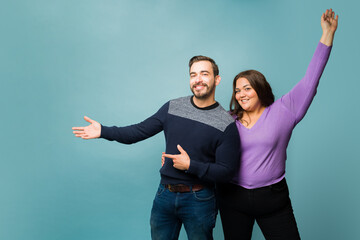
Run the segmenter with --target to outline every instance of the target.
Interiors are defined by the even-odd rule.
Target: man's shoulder
[[[209,116],[212,121],[214,125],[218,126],[218,128],[220,128],[224,131],[229,125],[235,122],[234,118],[232,117],[228,111],[226,111],[219,103],[219,106],[212,110],[214,111],[209,113],[212,116]]]
[[[216,107],[216,112],[220,115],[224,116],[228,121],[233,122],[234,122],[234,118],[231,116],[230,112],[224,109],[220,103],[219,104],[217,108]]]
[[[189,104],[191,100],[190,101],[191,97],[192,96],[183,96],[185,97],[181,97],[170,100],[169,103],[184,104]]]
[[[194,107],[192,106],[191,101],[191,96],[184,96],[186,97],[181,97],[174,99],[173,99],[168,102],[169,106],[169,113],[184,112],[184,111],[187,112]]]

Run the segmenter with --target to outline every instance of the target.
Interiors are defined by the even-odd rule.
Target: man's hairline
[[[212,74],[214,75],[214,79],[215,78],[220,75],[218,74],[219,75],[215,75],[213,67],[213,63],[209,60],[204,59],[206,60],[201,60],[193,62],[189,68],[190,68],[189,70],[189,74],[190,76],[192,72],[190,72],[191,68],[195,63],[204,61],[205,62],[209,62],[211,65]]]

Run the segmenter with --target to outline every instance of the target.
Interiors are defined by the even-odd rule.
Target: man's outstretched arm
[[[73,132],[76,137],[81,137],[82,139],[86,139],[103,138],[110,141],[116,141],[125,144],[130,144],[135,143],[153,136],[163,130],[163,125],[165,121],[169,104],[165,103],[154,115],[139,123],[123,127],[119,127],[115,126],[109,127],[101,125],[100,123],[87,117],[84,117],[85,121],[89,122],[90,125],[83,127],[73,127]]]

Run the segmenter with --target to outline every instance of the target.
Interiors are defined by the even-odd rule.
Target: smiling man
[[[218,70],[216,66],[214,70],[212,67],[212,63],[209,61],[201,61],[193,62],[199,58],[195,57],[190,63],[190,84],[191,90],[197,99],[212,101],[207,104],[214,103],[215,88],[220,82],[221,78],[218,74]]]
[[[227,182],[233,177],[234,171],[238,167],[239,151],[239,135],[233,119],[215,100],[215,90],[221,79],[217,65],[213,59],[203,56],[195,56],[189,60],[190,78],[190,88],[194,95],[171,100],[165,104],[152,116],[140,123],[125,127],[106,127],[87,117],[83,117],[90,123],[89,127],[73,127],[75,136],[85,139],[103,138],[111,141],[115,140],[121,143],[130,144],[146,139],[164,130],[166,141],[166,150],[167,154],[163,154],[165,161],[160,171],[161,179],[151,212],[151,235],[153,240],[168,240],[177,239],[183,224],[189,239],[213,239],[212,233],[214,228],[217,214],[217,207],[214,188],[216,182]]]

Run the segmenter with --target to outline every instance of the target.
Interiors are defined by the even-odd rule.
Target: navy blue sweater
[[[179,154],[176,144],[180,144],[190,157],[190,168],[186,171],[179,170],[173,167],[172,159],[166,159],[164,166],[160,169],[161,177],[161,183],[166,184],[204,184],[211,185],[216,182],[225,182],[230,181],[238,167],[240,156],[240,143],[238,131],[233,118],[217,103],[205,108],[198,108],[193,102],[191,96],[188,96],[169,101],[159,109],[157,113],[140,123],[134,125],[123,127],[110,127],[102,126],[100,137],[111,141],[115,140],[121,143],[130,144],[146,139],[158,133],[163,130],[165,135],[166,143],[166,153],[171,154]]]

